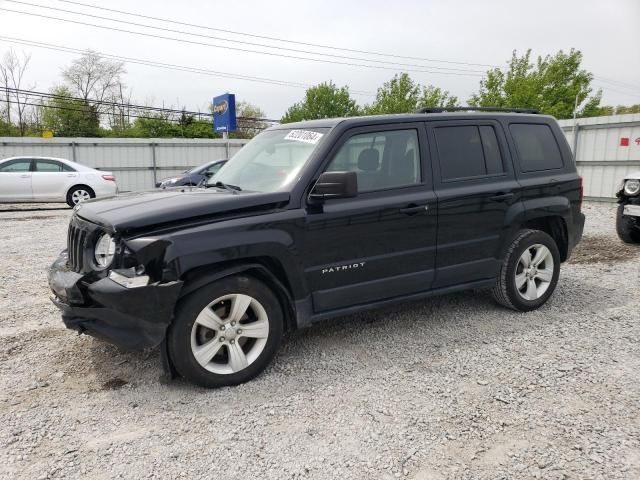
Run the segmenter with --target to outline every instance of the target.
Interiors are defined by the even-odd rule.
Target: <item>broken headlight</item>
[[[116,244],[114,240],[110,235],[105,233],[106,234],[101,235],[95,245],[94,254],[95,262],[99,269],[106,269],[112,262],[116,252]]]

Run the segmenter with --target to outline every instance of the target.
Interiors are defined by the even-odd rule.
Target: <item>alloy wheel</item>
[[[554,263],[553,256],[549,248],[541,244],[534,244],[526,249],[522,254],[517,264],[515,272],[515,286],[522,298],[531,301],[536,300],[543,296],[549,287],[553,278],[554,272]]]
[[[264,350],[270,330],[269,320],[265,308],[253,297],[243,294],[230,294],[216,299],[207,305],[196,318],[191,331],[191,350],[197,362],[208,371],[218,374],[230,374],[239,372],[253,363]]]

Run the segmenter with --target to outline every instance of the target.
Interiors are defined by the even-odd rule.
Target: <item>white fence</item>
[[[144,139],[58,138],[50,139],[2,137],[0,141],[0,159],[12,156],[52,156],[66,158],[102,170],[111,171],[116,175],[119,187],[122,191],[133,191],[153,188],[157,180],[177,174],[189,168],[212,160],[230,157],[246,144],[248,140],[230,140],[228,144],[225,140],[189,139]],[[573,120],[561,120],[560,124],[576,154],[578,172],[584,177],[585,194],[588,199],[605,200],[614,200],[616,188],[622,178],[629,172],[640,169],[640,114],[623,115],[578,119],[575,126]]]
[[[137,191],[153,188],[158,180],[180,173],[190,168],[212,160],[228,158],[234,154],[247,143],[247,140],[224,140],[202,139],[141,139],[61,138],[45,139],[28,137],[22,138],[0,137],[0,159],[15,156],[49,156],[63,158],[100,170],[113,172],[116,177],[119,189],[123,191]]]
[[[563,120],[559,122],[575,154],[578,171],[584,177],[585,195],[588,199],[603,200],[614,200],[617,187],[624,176],[633,171],[640,171],[640,114],[617,115],[577,119],[576,124],[571,120]]]

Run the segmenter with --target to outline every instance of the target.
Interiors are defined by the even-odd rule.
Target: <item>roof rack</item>
[[[527,114],[537,114],[541,113],[537,109],[514,108],[490,107],[429,107],[420,109],[417,113],[438,113],[462,111],[498,112],[522,113]]]

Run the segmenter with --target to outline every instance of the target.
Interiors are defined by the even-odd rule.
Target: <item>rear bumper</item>
[[[167,328],[171,322],[176,302],[182,286],[182,282],[157,283],[137,288],[126,288],[106,277],[90,283],[88,276],[68,270],[66,252],[63,252],[50,268],[48,274],[48,281],[53,294],[52,301],[61,310],[63,322],[67,328],[99,338],[127,350],[139,350],[157,346],[165,337]]]
[[[108,181],[105,181],[94,184],[92,187],[96,195],[96,197],[100,198],[105,197],[117,195],[118,191],[117,184],[114,182]]]

